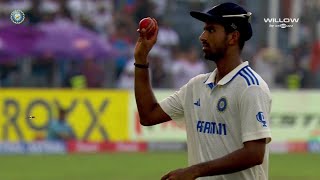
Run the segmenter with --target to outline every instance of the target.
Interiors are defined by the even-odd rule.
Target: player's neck
[[[233,56],[226,56],[222,59],[220,61],[216,62],[217,70],[218,70],[216,75],[215,82],[216,83],[218,82],[225,76],[239,65],[243,62],[239,55],[235,55]]]

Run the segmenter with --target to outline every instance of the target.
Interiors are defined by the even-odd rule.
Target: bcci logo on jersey
[[[11,12],[10,17],[11,21],[16,24],[20,24],[24,21],[25,17],[24,13],[20,10],[13,10],[15,11]]]
[[[227,106],[227,101],[226,97],[221,97],[218,102],[217,104],[217,108],[219,112],[224,112]]]

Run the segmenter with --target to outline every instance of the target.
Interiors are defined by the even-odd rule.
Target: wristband
[[[134,63],[134,66],[138,68],[146,69],[149,68],[149,63],[145,64],[140,64]]]

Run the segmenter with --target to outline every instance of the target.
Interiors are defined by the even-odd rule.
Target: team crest
[[[227,101],[226,97],[221,97],[218,102],[217,105],[217,107],[218,111],[223,112],[224,112],[227,106]]]
[[[10,17],[11,21],[16,24],[20,24],[24,21],[25,17],[24,13],[20,10],[15,10],[11,12]]]
[[[256,116],[257,121],[261,123],[262,125],[262,127],[267,127],[266,123],[267,125],[267,123],[264,117],[264,116],[263,112],[258,112]]]

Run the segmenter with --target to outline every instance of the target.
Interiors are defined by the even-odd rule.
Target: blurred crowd
[[[200,44],[198,38],[202,30],[202,24],[193,21],[187,13],[191,10],[200,10],[212,5],[212,1],[152,0],[16,0],[0,0],[0,20],[9,20],[11,12],[15,9],[21,9],[25,14],[25,21],[20,25],[33,26],[46,22],[57,22],[77,25],[91,31],[109,44],[112,50],[109,56],[96,58],[95,56],[88,55],[80,59],[72,59],[56,57],[48,51],[40,56],[29,56],[7,60],[0,60],[0,87],[30,87],[85,88],[133,88],[133,77],[134,73],[133,58],[133,51],[138,35],[136,31],[139,22],[142,18],[150,16],[156,18],[160,27],[157,44],[150,53],[150,71],[153,88],[179,88],[191,78],[198,74],[210,72],[214,69],[214,64],[203,60]],[[267,46],[265,35],[254,32],[255,38],[246,43],[242,58],[249,61],[252,67],[264,78],[271,88],[287,88],[291,89],[310,88],[320,88],[320,43],[318,37],[311,34],[316,34],[314,24],[319,21],[318,5],[304,3],[305,8],[317,8],[307,13],[305,18],[300,18],[301,24],[298,43],[292,46],[280,43],[279,48],[271,48]],[[259,6],[250,5],[248,0],[237,0],[236,2],[248,7],[255,15],[260,13]],[[261,27],[260,18],[253,19],[252,24],[254,28]],[[283,36],[288,35],[288,29],[279,29]],[[281,15],[287,17],[285,10]],[[316,19],[307,19],[315,15]],[[285,2],[290,4],[291,0],[286,0]],[[265,32],[266,25],[262,24]],[[287,4],[281,4],[284,8]],[[266,15],[261,13],[260,17]],[[217,0],[216,3],[223,2]],[[263,3],[260,8],[264,7]]]

